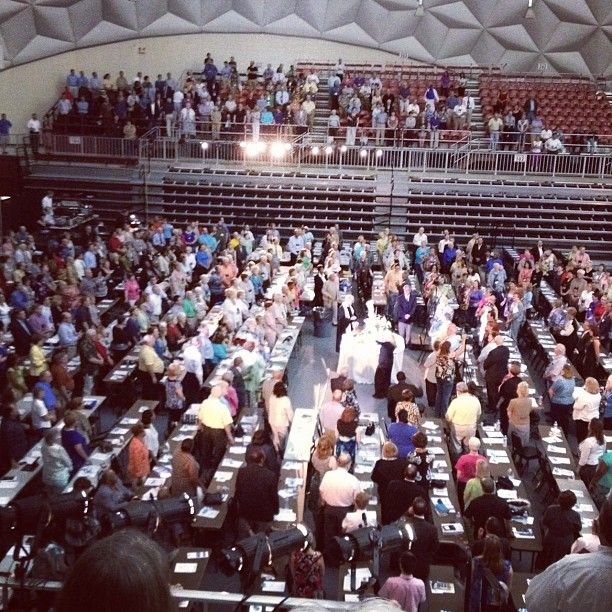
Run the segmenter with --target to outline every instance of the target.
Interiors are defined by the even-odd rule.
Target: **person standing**
[[[341,339],[346,330],[354,331],[357,327],[357,319],[354,307],[354,298],[352,294],[348,294],[344,299],[343,303],[338,312],[337,332],[336,337],[336,352],[340,352]]]
[[[150,466],[149,451],[145,444],[145,429],[142,423],[138,422],[131,428],[132,438],[129,444],[128,453],[128,460],[127,475],[131,482],[133,487],[140,486],[150,473]]]
[[[60,430],[56,428],[52,428],[47,431],[41,446],[42,470],[42,480],[47,491],[52,495],[61,493],[68,484],[73,467],[72,462],[68,454],[60,442],[61,434]]]
[[[239,525],[239,537],[244,538],[257,533],[267,532],[270,528],[274,517],[278,512],[279,508],[278,495],[278,479],[276,474],[265,467],[265,456],[262,450],[257,448],[252,448],[246,455],[246,465],[240,468],[237,475],[234,499],[236,503]]]
[[[284,449],[288,432],[294,415],[290,399],[287,393],[287,389],[282,382],[277,382],[274,386],[269,400],[268,409],[268,420],[272,433],[274,446],[277,452],[282,454]]]
[[[507,372],[510,353],[509,348],[504,345],[504,338],[500,333],[494,340],[496,346],[488,355],[483,364],[483,368],[485,373],[484,377],[486,382],[488,403],[488,410],[492,412],[496,411],[499,388]]]
[[[224,389],[222,385],[215,385],[211,390],[210,396],[202,402],[198,414],[198,419],[202,436],[202,455],[200,465],[203,472],[204,482],[208,485],[224,454],[227,443],[233,444],[234,440],[231,427],[233,421],[227,403],[222,400]]]
[[[388,599],[395,601],[400,605],[402,610],[409,612],[416,612],[426,600],[426,594],[425,585],[422,579],[413,577],[417,566],[417,560],[414,554],[410,552],[403,552],[400,556],[400,564],[401,574],[396,577],[389,577],[379,591],[379,596]]]
[[[386,399],[390,384],[394,358],[394,353],[396,346],[394,337],[392,332],[388,331],[384,333],[381,339],[376,341],[380,346],[378,365],[375,374],[374,386],[375,385],[373,397],[380,399]]]
[[[588,426],[592,419],[599,417],[599,408],[601,401],[601,396],[598,381],[592,377],[585,378],[584,386],[575,388],[573,395],[574,401],[572,417],[574,421],[576,429],[576,437],[579,444],[587,437]]]
[[[35,112],[28,121],[26,126],[28,130],[30,137],[30,142],[32,150],[33,155],[37,156],[39,151],[41,131],[41,123]]]
[[[7,147],[10,141],[10,131],[12,127],[12,123],[8,120],[5,113],[0,114],[0,148],[3,155],[7,153]]]
[[[410,283],[406,282],[403,286],[403,290],[396,302],[394,314],[394,319],[398,327],[398,333],[405,341],[406,348],[409,348],[411,344],[411,331],[413,319],[416,309],[416,297],[412,291]]]
[[[435,415],[438,418],[443,418],[447,410],[455,379],[456,367],[455,361],[450,353],[450,342],[444,340],[440,345],[436,358],[435,366],[436,384]]]

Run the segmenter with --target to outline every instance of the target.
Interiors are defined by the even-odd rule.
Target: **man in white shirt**
[[[280,89],[277,91],[275,96],[276,104],[283,107],[284,111],[286,106],[289,102],[289,93],[285,85],[282,85]]]
[[[179,114],[182,109],[182,106],[184,98],[184,96],[183,92],[179,89],[174,92],[173,97],[173,102],[176,115],[180,115]]]
[[[53,216],[53,201],[54,191],[47,191],[46,195],[42,199],[41,203],[42,211],[43,215],[49,215]]]
[[[477,425],[481,415],[481,407],[480,402],[477,397],[469,393],[467,385],[464,381],[456,384],[457,397],[451,401],[446,414],[446,419],[450,425],[452,433],[456,441],[460,444],[464,440],[466,441],[475,436]]]
[[[296,262],[297,257],[304,247],[304,240],[302,235],[300,229],[296,228],[293,235],[289,238],[288,245],[288,249],[291,255],[291,266]]]
[[[32,149],[33,154],[38,154],[39,147],[40,143],[41,123],[36,114],[37,113],[32,114],[30,119],[27,123],[27,128],[30,135],[30,141]]]
[[[353,505],[356,495],[361,492],[361,486],[359,480],[353,475],[348,472],[351,465],[350,454],[342,452],[337,459],[337,469],[326,472],[322,478],[319,490],[320,498],[324,505],[323,514],[323,528],[324,538],[323,549],[329,551],[334,538],[342,533],[342,523],[349,510]]]
[[[452,124],[454,128],[460,130],[464,129],[466,121],[466,108],[460,103],[454,106],[452,110]]]
[[[567,362],[566,351],[566,347],[562,344],[556,344],[554,351],[554,357],[548,365],[545,370],[543,377],[548,384],[551,384],[557,380],[561,375],[562,369]]]
[[[439,241],[438,248],[439,253],[442,254],[444,251],[446,247],[450,242],[450,234],[449,230],[444,230],[444,234],[442,239]]]
[[[503,121],[499,113],[495,113],[493,117],[490,118],[487,125],[489,133],[490,139],[490,146],[492,151],[497,150],[499,140],[499,136],[501,131],[503,127]]]
[[[418,248],[419,247],[425,246],[428,244],[428,240],[424,227],[420,226],[418,231],[413,237],[412,243]]]
[[[324,403],[319,414],[319,420],[321,428],[324,432],[335,432],[336,430],[337,422],[342,414],[344,407],[341,403],[343,393],[341,389],[337,389],[332,392],[332,399],[329,401]]]
[[[465,108],[466,122],[467,127],[470,128],[471,124],[472,115],[475,107],[475,100],[471,95],[467,94],[462,98],[461,103],[464,108]]]

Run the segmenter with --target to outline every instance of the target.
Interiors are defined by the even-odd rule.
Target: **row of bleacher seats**
[[[331,174],[323,172],[285,171],[242,169],[229,169],[205,169],[206,174],[218,176],[234,176],[257,177],[279,177],[285,179],[293,179],[298,178],[328,180],[357,181],[376,181],[376,175],[368,175],[341,173]],[[191,174],[202,175],[202,168],[178,167],[171,166],[168,170],[169,173]]]
[[[522,80],[497,77],[493,78],[483,77],[480,81],[480,94],[485,124],[493,114],[494,105],[500,96],[507,98],[506,105],[513,109],[516,104],[522,109],[529,98],[533,95],[538,104],[538,113],[547,127],[560,129],[565,133],[587,133],[594,132],[600,135],[601,144],[612,144],[612,137],[604,138],[611,131],[612,119],[612,107],[605,98],[597,95],[597,89],[593,83],[559,79],[553,80],[540,80],[536,79]]]

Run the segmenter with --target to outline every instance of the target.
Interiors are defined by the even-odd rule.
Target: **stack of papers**
[[[455,594],[455,587],[453,583],[434,580],[436,581],[430,581],[430,590],[432,594]]]
[[[281,508],[278,513],[274,518],[275,521],[284,522],[292,522],[296,521],[297,517],[295,511],[289,508]]]
[[[198,567],[197,563],[192,563],[178,562],[175,564],[174,573],[195,573]]]
[[[505,499],[517,499],[517,491],[513,490],[505,489],[498,489],[497,494],[500,498]]]
[[[553,475],[556,476],[573,479],[575,476],[574,472],[571,470],[555,467],[554,467],[552,471]]]
[[[221,462],[221,466],[231,468],[240,468],[244,462],[227,457]]]
[[[554,465],[570,465],[571,462],[569,457],[560,457],[552,456],[548,458],[550,462]]]
[[[441,523],[441,527],[443,534],[451,535],[455,535],[462,534],[464,531],[463,525],[458,522],[453,523]]]
[[[430,421],[426,421],[421,424],[424,429],[431,430],[436,430],[438,429],[438,425]]]
[[[217,471],[214,478],[217,482],[225,482],[231,480],[232,477],[232,473],[230,472],[221,471]]]
[[[285,582],[283,581],[267,580],[262,582],[262,591],[266,592],[283,593],[285,590]]]
[[[514,537],[518,538],[527,539],[535,539],[535,536],[532,527],[523,527],[519,528],[513,527],[512,529]]]
[[[546,451],[548,452],[546,453],[565,454],[566,452],[565,448],[560,446],[548,445]]]

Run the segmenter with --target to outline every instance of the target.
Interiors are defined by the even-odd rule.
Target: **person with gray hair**
[[[554,357],[548,365],[545,370],[543,377],[547,384],[551,384],[561,377],[563,366],[567,363],[566,348],[563,344],[557,343],[554,349]]]
[[[446,414],[446,419],[451,427],[452,434],[456,442],[460,445],[465,441],[475,436],[478,422],[482,412],[480,402],[478,398],[470,393],[467,385],[463,380],[456,384],[457,397],[451,401]]]
[[[330,552],[334,537],[342,534],[342,523],[346,515],[353,506],[356,495],[361,492],[361,485],[359,481],[354,475],[349,473],[351,458],[348,453],[343,452],[338,456],[336,469],[327,471],[322,478],[319,490],[320,498],[324,505],[323,510],[323,542],[318,542],[318,548],[324,550],[327,562],[337,563],[336,559],[331,558]]]

